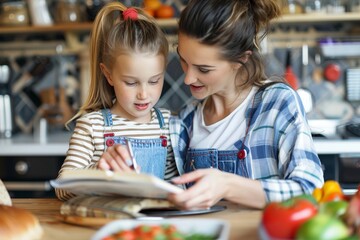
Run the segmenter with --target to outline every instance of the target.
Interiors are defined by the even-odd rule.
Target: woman
[[[312,192],[315,187],[321,187],[324,181],[320,161],[315,151],[311,134],[300,98],[287,84],[273,81],[265,76],[264,67],[258,47],[261,38],[265,36],[269,21],[280,15],[280,10],[275,0],[191,0],[181,14],[179,23],[178,52],[185,75],[185,84],[189,85],[192,95],[198,100],[180,112],[179,119],[174,119],[170,128],[175,157],[184,161],[185,174],[172,180],[176,184],[186,184],[190,187],[182,193],[169,195],[169,199],[179,206],[186,209],[207,208],[224,199],[250,207],[261,208],[269,201],[281,201],[300,194]]]

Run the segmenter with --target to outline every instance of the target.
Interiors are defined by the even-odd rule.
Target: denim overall
[[[114,133],[110,132],[104,133],[105,145],[105,151],[109,147],[115,144],[119,144],[126,145],[126,138],[130,141],[137,163],[140,167],[140,172],[154,175],[164,180],[166,162],[167,152],[167,141],[166,136],[160,134],[159,138],[145,139],[132,138],[120,136],[114,136]],[[105,127],[112,127],[113,123],[111,111],[108,109],[102,109],[102,113],[104,118]],[[159,122],[161,133],[165,125],[163,116],[159,109],[154,108]]]
[[[212,149],[193,149],[189,148],[187,151],[184,167],[184,172],[189,172],[193,171],[197,169],[206,168],[216,168],[223,171],[239,175],[248,178],[252,178],[251,160],[248,156],[250,149],[245,145],[250,127],[251,122],[254,114],[262,100],[262,94],[266,88],[280,82],[271,82],[261,86],[255,94],[252,101],[252,106],[249,110],[246,117],[248,121],[246,129],[245,136],[242,140],[238,140],[234,145],[237,150],[221,150],[210,148]],[[192,182],[186,186],[193,186]],[[194,119],[187,119],[187,121],[191,121]]]
[[[222,171],[231,173],[248,178],[249,175],[246,162],[247,158],[247,154],[250,150],[245,146],[244,142],[246,139],[246,135],[243,141],[238,140],[234,145],[236,148],[236,150],[219,150],[214,148],[204,149],[194,149],[190,148],[187,150],[185,163],[184,168],[185,173],[193,171],[197,169],[216,168]],[[185,186],[190,187],[195,183],[189,183]]]
[[[247,153],[249,150],[245,145],[244,147],[240,139],[235,145],[238,150],[220,150],[212,148],[208,149],[195,149],[189,148],[187,152],[185,164],[185,172],[189,172],[193,171],[197,169],[208,168],[216,168],[223,171],[236,174],[245,177],[249,177],[246,165],[246,161]]]

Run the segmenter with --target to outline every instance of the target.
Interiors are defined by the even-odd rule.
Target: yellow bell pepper
[[[312,194],[315,199],[319,202],[324,202],[334,200],[338,200],[343,199],[344,196],[343,193],[342,189],[340,185],[337,181],[333,180],[327,180],[322,187],[323,188],[315,188]]]

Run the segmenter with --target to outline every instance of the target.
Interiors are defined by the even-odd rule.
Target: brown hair
[[[245,67],[240,69],[247,72],[247,80],[243,85],[253,85],[262,86],[267,78],[265,74],[265,68],[259,50],[260,41],[267,35],[270,21],[279,16],[281,12],[276,0],[190,0],[188,4],[182,12],[179,21],[179,32],[186,35],[198,39],[201,43],[212,46],[216,46],[221,49],[222,57],[226,60],[240,63]],[[253,51],[246,63],[241,61],[241,58],[245,56],[245,51]]]
[[[138,14],[137,19],[130,19],[124,20],[123,13],[128,8],[119,2],[111,2],[104,6],[97,15],[94,21],[91,35],[90,48],[91,80],[87,99],[79,111],[69,122],[82,115],[88,112],[95,111],[104,108],[111,108],[115,97],[114,89],[107,81],[100,68],[100,63],[103,63],[108,69],[112,69],[114,63],[119,54],[135,52],[161,54],[167,59],[169,45],[164,33],[152,17],[148,15],[140,8],[134,7]]]

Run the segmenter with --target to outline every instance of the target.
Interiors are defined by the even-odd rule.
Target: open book
[[[122,196],[146,198],[166,199],[169,193],[179,193],[183,191],[183,189],[154,176],[142,173],[139,174],[135,173],[122,173],[92,169],[77,169],[73,170],[64,171],[58,179],[49,181],[54,188],[62,189],[75,194],[80,195],[116,196]]]

